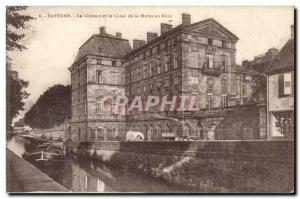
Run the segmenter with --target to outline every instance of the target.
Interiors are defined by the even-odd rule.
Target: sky
[[[93,34],[98,34],[100,26],[105,26],[107,33],[114,34],[121,31],[122,37],[129,40],[132,45],[132,39],[139,39],[146,40],[146,32],[156,32],[160,34],[160,23],[170,23],[175,27],[181,23],[181,14],[186,13],[191,14],[192,23],[209,18],[213,18],[237,36],[239,39],[236,46],[236,60],[237,64],[241,64],[242,60],[252,60],[254,56],[262,54],[272,47],[280,49],[291,36],[290,26],[294,23],[294,18],[293,7],[192,7],[28,7],[26,13],[37,19],[29,22],[25,31],[26,36],[22,42],[27,48],[25,51],[9,53],[9,55],[13,60],[13,68],[18,71],[21,78],[29,82],[29,86],[26,90],[30,94],[29,98],[25,100],[25,112],[33,105],[38,98],[47,88],[57,84],[61,84],[65,85],[70,84],[70,74],[68,70],[75,58],[79,47]],[[71,17],[54,17],[54,14],[70,14]],[[17,119],[23,116],[23,111]],[[97,17],[90,17],[90,15],[97,15]]]

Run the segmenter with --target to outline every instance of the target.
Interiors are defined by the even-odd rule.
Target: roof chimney
[[[101,35],[106,34],[106,31],[105,26],[101,26],[103,27],[100,27],[100,33]]]
[[[242,62],[242,66],[247,67],[249,65],[249,61],[247,60],[243,60]]]
[[[276,57],[279,51],[278,49],[274,48],[270,48],[265,54],[267,58],[271,60]]]
[[[191,16],[192,15],[188,14],[183,13],[182,16],[182,24],[185,25],[190,25],[191,23]]]
[[[133,50],[135,50],[144,45],[145,45],[146,42],[144,40],[140,40],[134,39],[133,42]]]
[[[294,38],[294,25],[291,25],[291,38]]]
[[[139,40],[140,44],[140,46],[142,46],[146,44],[146,41],[142,40]]]
[[[151,32],[147,32],[147,43],[151,42],[153,40],[158,37],[158,34],[156,33]]]
[[[122,38],[122,33],[120,32],[116,32],[116,37],[121,38]]]
[[[161,34],[163,34],[171,30],[172,29],[172,25],[170,24],[161,23]]]

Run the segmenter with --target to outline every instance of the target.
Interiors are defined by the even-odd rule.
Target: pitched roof
[[[126,55],[129,57],[133,55],[137,52],[146,47],[151,45],[173,33],[186,30],[192,30],[197,27],[211,24],[213,25],[224,34],[228,36],[232,41],[237,42],[239,38],[223,26],[214,19],[213,18],[209,18],[189,25],[185,25],[181,24],[173,28],[169,31],[162,34],[158,37],[149,42],[148,42],[144,45],[140,47],[135,50],[131,51],[130,54]],[[204,27],[203,31],[200,31],[199,34],[220,38],[221,38],[225,37],[222,35],[213,28],[208,26],[209,27]]]
[[[194,28],[198,26],[203,26],[203,28],[199,33],[203,34],[204,35],[215,37],[223,39],[227,39],[227,37],[231,40],[235,42],[239,39],[238,37],[222,25],[212,18],[208,18],[208,19],[197,22],[187,26],[184,26],[185,29],[189,30]],[[214,26],[205,26],[208,25],[211,24]]]
[[[74,61],[74,63],[78,61],[84,56],[89,54],[96,55],[100,55],[107,54],[113,56],[119,56],[123,57],[124,56],[132,50],[129,44],[129,41],[109,34],[103,34],[99,35],[95,34],[96,35],[93,35],[80,47],[76,57]]]
[[[278,54],[268,67],[267,74],[272,74],[279,73],[285,71],[289,71],[294,70],[294,38],[292,38],[287,41],[287,42],[282,48]]]

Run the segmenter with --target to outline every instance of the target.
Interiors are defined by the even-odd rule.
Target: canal
[[[127,171],[127,170],[109,167],[98,162],[93,162],[91,161],[66,158],[66,160],[50,166],[41,166],[34,161],[30,162],[37,167],[57,182],[73,192],[98,192],[102,193],[107,192],[138,192],[155,193],[178,192],[194,192],[186,188],[176,186],[167,184],[157,179]],[[19,156],[34,149],[30,142],[19,136],[12,136],[7,142],[7,148],[14,152]]]

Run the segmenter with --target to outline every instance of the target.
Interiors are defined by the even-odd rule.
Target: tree
[[[6,99],[7,103],[6,110],[6,127],[8,131],[11,127],[12,119],[17,116],[20,110],[23,110],[24,104],[23,99],[27,98],[30,95],[23,89],[28,86],[28,82],[23,80],[19,78],[18,72],[11,68],[12,62],[12,58],[11,60],[7,55],[6,60],[6,80],[7,84],[6,91]],[[6,9],[6,48],[7,52],[15,50],[22,50],[27,48],[21,44],[21,40],[26,36],[22,32],[25,28],[26,22],[34,18],[28,15],[24,15],[19,13],[27,9],[23,6],[8,6]]]
[[[28,82],[25,81],[19,78],[17,72],[10,69],[8,69],[6,75],[6,80],[7,84],[6,89],[6,99],[7,103],[6,110],[6,124],[8,129],[11,125],[13,118],[18,114],[20,110],[24,110],[23,106],[24,106],[23,98],[24,99],[26,98],[30,95],[25,91],[22,89],[28,86]],[[9,66],[6,67],[10,68]]]
[[[20,14],[20,12],[24,11],[28,7],[24,6],[8,6],[6,9],[6,49],[7,51],[20,50],[26,49],[26,47],[21,44],[20,45],[20,40],[24,38],[25,34],[20,31],[25,29],[26,22],[30,21],[30,20],[34,19],[33,17],[26,15]]]
[[[33,128],[50,128],[63,123],[66,118],[70,118],[71,114],[71,89],[70,85],[66,86],[58,84],[53,86],[49,88],[39,97],[37,101],[25,115],[24,120],[25,124],[26,124]]]
[[[252,93],[248,100],[249,103],[256,103],[265,104],[267,100],[266,98],[267,86],[267,79],[264,75],[260,74],[257,74],[254,76],[252,88]]]

